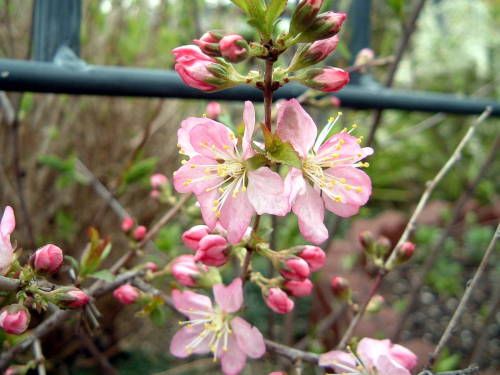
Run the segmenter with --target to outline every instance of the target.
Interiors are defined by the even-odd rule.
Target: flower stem
[[[274,59],[267,59],[265,67],[264,86],[264,97],[265,119],[265,124],[266,128],[270,131],[272,130],[271,116],[272,104],[272,97],[273,93],[272,82],[272,75],[273,71]]]

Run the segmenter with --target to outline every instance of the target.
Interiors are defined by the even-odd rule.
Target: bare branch
[[[16,291],[20,286],[21,285],[20,280],[6,277],[4,276],[0,276],[0,291]]]

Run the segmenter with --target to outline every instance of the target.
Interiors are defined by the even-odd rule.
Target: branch
[[[0,291],[15,291],[19,288],[21,284],[20,280],[3,276],[0,276]]]
[[[33,344],[33,350],[37,364],[38,375],[46,375],[46,371],[44,363],[45,360],[43,355],[41,346],[40,341],[39,339],[36,339]]]
[[[442,336],[438,344],[429,359],[429,366],[432,366],[439,354],[446,344],[463,313],[470,298],[487,266],[490,257],[496,245],[497,240],[500,236],[500,223],[498,225],[486,251],[484,254],[480,264],[476,271],[472,280],[468,285],[464,294],[461,300]]]
[[[462,370],[448,371],[436,373],[432,373],[431,371],[427,370],[422,371],[417,375],[467,375],[479,373],[479,367],[475,366],[471,366],[467,368]]]
[[[315,353],[308,352],[300,350],[266,339],[265,342],[267,349],[277,354],[287,358],[295,363],[300,360],[306,362],[312,363],[317,365],[319,360],[319,355]]]

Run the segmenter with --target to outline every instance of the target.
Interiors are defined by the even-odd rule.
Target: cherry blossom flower
[[[13,256],[14,250],[10,240],[10,236],[15,228],[15,218],[13,209],[9,206],[6,206],[0,223],[0,275],[5,274],[13,260]]]
[[[345,130],[328,138],[330,132],[338,117],[327,125],[317,137],[317,127],[311,117],[306,113],[297,100],[293,99],[281,105],[278,111],[277,134],[284,141],[289,141],[298,154],[302,161],[301,169],[292,168],[285,179],[285,188],[289,194],[289,200],[293,211],[299,219],[299,228],[304,238],[316,244],[323,242],[328,238],[328,232],[323,222],[325,208],[341,217],[348,217],[357,213],[360,207],[366,203],[371,193],[371,181],[367,174],[358,168],[368,165],[359,161],[374,152],[370,147],[360,148],[358,139]]]
[[[346,352],[337,350],[326,353],[320,356],[319,365],[323,367],[332,368],[337,373],[342,374],[365,375],[411,375],[411,370],[417,365],[417,358],[415,354],[408,349],[400,345],[392,344],[389,339],[379,340],[368,338],[363,338],[358,345],[356,355]]]
[[[242,371],[246,363],[247,357],[254,358],[259,358],[265,354],[265,343],[262,335],[256,327],[252,327],[249,323],[235,314],[243,305],[243,291],[241,278],[236,278],[230,285],[216,284],[213,289],[216,304],[215,308],[209,297],[189,291],[174,290],[172,294],[173,304],[178,311],[187,316],[190,320],[179,323],[183,326],[174,336],[170,345],[170,351],[175,357],[184,358],[192,354],[200,354],[213,353],[214,360],[220,359],[223,373],[227,375],[236,375]]]
[[[285,193],[283,179],[268,167],[263,166],[253,170],[249,165],[249,159],[255,155],[252,145],[252,139],[255,123],[255,112],[252,103],[247,100],[243,115],[245,130],[241,143],[241,150],[237,147],[238,141],[232,131],[221,123],[205,118],[187,118],[181,125],[178,135],[181,152],[191,157],[181,168],[174,173],[174,185],[177,191],[184,193],[191,192],[195,194],[199,202],[203,218],[208,227],[213,231],[218,221],[226,231],[229,242],[233,244],[238,243],[243,237],[255,213],[261,215],[265,213],[283,216],[289,211],[289,204]]]

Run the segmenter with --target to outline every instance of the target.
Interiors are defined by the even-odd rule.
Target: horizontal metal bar
[[[88,65],[82,62],[63,66],[52,63],[7,59],[0,59],[0,90],[8,91],[52,93],[80,95],[97,95],[131,97],[151,97],[232,100],[243,100],[262,101],[262,92],[247,85],[214,93],[206,93],[186,86],[180,79],[175,72],[162,70]],[[449,94],[395,90],[374,86],[349,85],[335,95],[341,100],[343,107],[367,109],[394,109],[429,112],[440,112],[462,114],[480,114],[488,105],[493,108],[492,116],[500,116],[500,103],[493,100],[465,98]],[[275,92],[275,98],[292,98],[301,95],[307,88],[297,84],[290,84]]]

